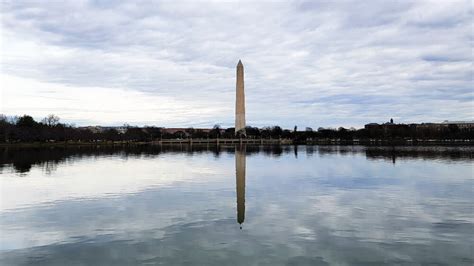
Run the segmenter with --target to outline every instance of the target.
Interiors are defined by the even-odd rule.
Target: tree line
[[[29,115],[10,118],[0,114],[0,142],[56,142],[65,141],[88,142],[113,141],[135,141],[142,142],[163,139],[237,138],[233,127],[224,129],[217,124],[210,130],[188,128],[176,131],[172,133],[161,127],[147,126],[141,127],[125,126],[125,130],[120,131],[112,127],[97,131],[86,128],[81,128],[59,122],[60,118],[54,115],[49,115],[40,121],[36,121]],[[270,126],[261,128],[248,126],[246,130],[246,135],[237,137],[273,139],[290,139],[297,143],[301,143],[313,140],[328,139],[352,140],[357,139],[414,139],[474,139],[474,131],[470,128],[460,128],[455,124],[442,127],[428,127],[399,124],[381,125],[359,129],[339,127],[338,129],[320,127],[316,131],[309,127],[299,131],[296,125],[292,130],[284,129],[279,126]]]

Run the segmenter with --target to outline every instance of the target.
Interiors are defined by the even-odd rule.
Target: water
[[[1,189],[0,228],[0,265],[134,265],[138,264],[189,265],[473,265],[474,213],[473,147],[378,147],[344,146],[220,147],[190,147],[186,146],[154,147],[129,148],[81,148],[0,149],[0,181]]]

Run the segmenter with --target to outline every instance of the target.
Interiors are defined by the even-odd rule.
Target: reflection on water
[[[0,149],[0,265],[132,265],[143,264],[184,265],[459,265],[473,265],[474,204],[473,148],[429,146],[416,147],[312,146],[178,146],[98,147]]]
[[[39,165],[47,172],[55,171],[57,164],[65,163],[90,157],[95,158],[106,156],[117,156],[138,158],[143,157],[153,157],[165,154],[185,154],[191,156],[206,153],[212,153],[216,158],[223,154],[234,153],[234,146],[184,145],[158,145],[154,146],[145,145],[127,147],[115,146],[80,146],[45,148],[0,148],[0,173],[5,166],[12,165],[17,173],[27,173],[35,165]],[[278,157],[293,151],[295,158],[298,158],[298,150],[304,150],[307,156],[317,155],[322,156],[337,154],[344,155],[365,154],[366,158],[376,160],[380,159],[390,161],[395,164],[398,159],[403,160],[419,159],[440,160],[451,162],[471,162],[474,158],[474,146],[338,146],[332,145],[326,146],[322,145],[316,146],[292,146],[267,145],[265,146],[247,146],[246,154],[260,153],[265,155]]]
[[[237,221],[240,225],[240,229],[242,229],[242,225],[245,219],[245,189],[246,167],[246,146],[237,146],[235,152],[235,156],[236,178],[236,183],[237,205]]]

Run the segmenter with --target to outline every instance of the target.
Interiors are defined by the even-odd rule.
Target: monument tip
[[[239,60],[238,65],[243,65],[240,59]]]

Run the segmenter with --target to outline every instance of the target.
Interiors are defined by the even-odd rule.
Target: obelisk
[[[240,59],[237,65],[236,78],[236,107],[235,112],[236,110],[235,117],[235,135],[241,134],[239,135],[246,135],[245,129],[246,125],[245,120],[245,105],[244,82],[244,71],[242,61],[241,63]]]

